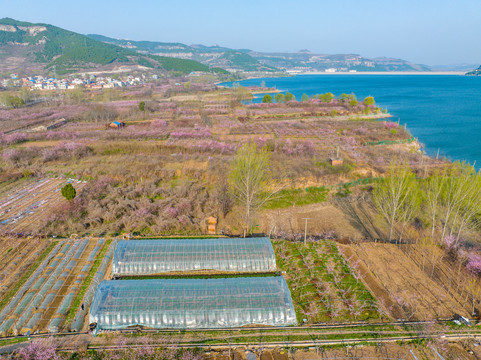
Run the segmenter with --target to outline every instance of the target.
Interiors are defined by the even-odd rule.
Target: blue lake
[[[267,78],[246,80],[239,83],[244,86],[260,86],[263,80],[267,87],[275,87],[280,90],[292,92],[299,101],[303,93],[310,95],[328,92],[338,95],[342,93],[355,93],[359,100],[370,95],[374,97],[378,106],[385,108],[394,116],[393,121],[399,120],[402,125],[407,124],[408,130],[424,144],[426,152],[431,155],[436,155],[438,148],[440,156],[445,156],[453,160],[465,160],[471,163],[475,161],[478,169],[481,165],[481,77],[472,77],[448,75],[302,75],[285,78]],[[256,98],[254,102],[260,102],[261,98]]]

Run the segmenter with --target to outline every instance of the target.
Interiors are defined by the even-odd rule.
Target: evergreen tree
[[[68,183],[61,189],[61,194],[69,201],[74,199],[76,195],[76,191],[72,184]]]

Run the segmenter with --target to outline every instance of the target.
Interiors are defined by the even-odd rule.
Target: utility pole
[[[305,219],[305,229],[304,240],[304,244],[307,244],[307,226],[308,220],[311,218],[303,218],[304,221]]]
[[[56,85],[57,93],[58,97],[60,95],[59,80],[58,82],[57,76],[56,65],[53,66],[54,71],[55,85]]]

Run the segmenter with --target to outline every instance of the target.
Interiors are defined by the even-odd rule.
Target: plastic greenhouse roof
[[[175,272],[213,271],[225,273],[272,272],[277,270],[274,250],[269,238],[219,238],[187,239],[139,240],[119,241],[114,254],[113,261],[112,276],[120,276],[153,275]]]
[[[268,277],[226,278],[206,279],[163,279],[141,280],[112,280],[104,281],[98,286],[90,309],[89,322],[96,323],[99,330],[117,330],[137,325],[153,328],[230,328],[253,324],[261,324],[275,326],[295,325],[297,321],[289,289],[282,276]]]

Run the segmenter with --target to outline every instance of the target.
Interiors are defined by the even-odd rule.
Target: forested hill
[[[2,18],[0,22],[0,72],[14,72],[20,69],[28,73],[29,72],[50,69],[55,65],[58,74],[74,72],[81,70],[104,68],[106,69],[121,66],[140,66],[178,72],[187,73],[194,71],[209,71],[209,67],[196,61],[153,55],[141,54],[129,49],[99,41],[80,34],[47,24],[36,24],[23,22],[8,18]]]
[[[481,76],[481,65],[479,68],[474,70],[467,73],[466,74],[466,75],[471,76]]]

